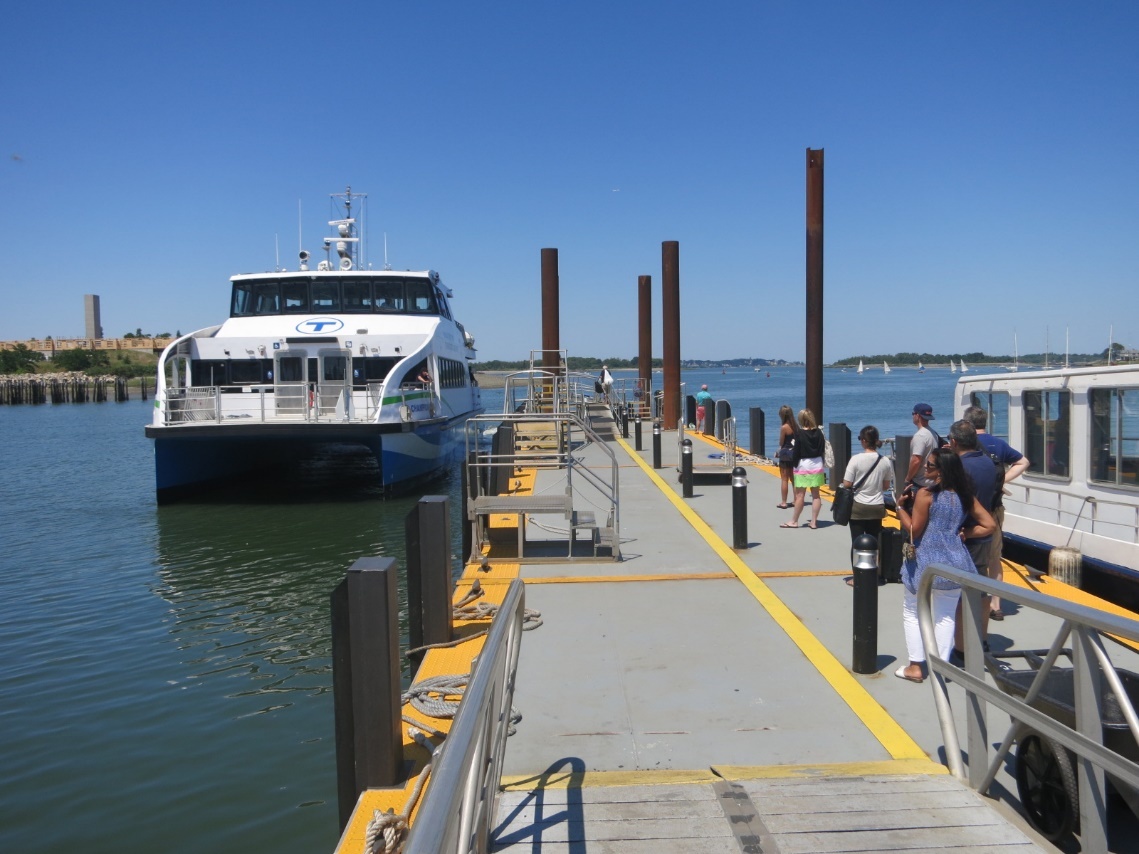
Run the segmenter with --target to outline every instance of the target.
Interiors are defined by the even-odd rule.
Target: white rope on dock
[[[475,579],[470,591],[458,602],[453,605],[452,619],[461,622],[480,620],[493,620],[499,608],[498,604],[487,602],[475,602],[486,594],[478,579]],[[483,636],[489,632],[489,628],[449,641],[429,644],[409,649],[403,654],[408,657],[432,649],[450,648]],[[535,610],[524,608],[523,631],[533,630],[542,625],[541,613]]]
[[[443,675],[428,678],[411,686],[407,692],[402,695],[402,702],[431,717],[444,719],[453,718],[457,711],[469,679],[469,675]]]
[[[408,819],[417,802],[431,770],[429,762],[423,769],[417,779],[403,811],[397,815],[392,809],[386,812],[376,809],[366,828],[364,848],[364,854],[397,854],[402,851],[410,827]]]

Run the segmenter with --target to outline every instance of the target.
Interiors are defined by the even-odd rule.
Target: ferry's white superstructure
[[[1106,591],[1094,589],[1097,584],[1124,583],[1139,603],[1139,365],[1075,368],[961,377],[954,392],[957,418],[974,403],[989,411],[989,432],[1005,439],[1031,461],[1028,471],[1005,487],[1005,536],[1015,542],[1040,549],[1069,545],[1081,551],[1085,568],[1085,586],[1102,596]],[[1094,568],[1090,580],[1087,566]]]
[[[332,197],[344,204],[344,218],[330,222],[336,233],[324,241],[328,258],[309,270],[309,253],[301,251],[300,270],[232,276],[230,316],[224,323],[179,337],[166,348],[159,362],[153,421],[145,433],[155,440],[156,488],[160,504],[203,484],[286,462],[322,446],[362,445],[374,453],[384,488],[408,485],[437,472],[460,452],[459,431],[454,429],[483,409],[471,366],[475,357],[474,340],[453,317],[449,301],[452,295],[435,271],[358,270],[359,238],[351,206],[363,196],[349,192]]]

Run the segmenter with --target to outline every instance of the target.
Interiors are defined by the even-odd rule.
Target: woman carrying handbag
[[[914,682],[921,682],[925,679],[924,664],[926,659],[917,619],[917,592],[923,572],[931,564],[945,564],[969,573],[977,572],[960,534],[970,517],[975,523],[964,528],[968,537],[982,537],[992,533],[995,525],[991,515],[974,496],[971,483],[957,454],[948,448],[939,448],[931,452],[925,460],[925,475],[931,485],[921,488],[913,498],[912,509],[900,500],[897,510],[902,527],[910,536],[902,572],[904,588],[903,619],[909,663],[897,668],[895,676]],[[960,596],[960,586],[950,580],[939,577],[934,580],[932,590],[932,608],[938,657],[948,660],[954,644],[955,613]]]
[[[884,493],[890,490],[893,475],[891,465],[877,452],[880,446],[879,433],[876,427],[869,425],[860,430],[858,437],[862,447],[862,452],[852,457],[845,470],[842,486],[853,490],[853,502],[849,523],[852,544],[861,534],[869,534],[877,540],[882,527],[882,520],[885,516]]]

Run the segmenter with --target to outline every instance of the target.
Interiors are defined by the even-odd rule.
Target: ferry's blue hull
[[[247,426],[196,428],[147,428],[147,434],[154,439],[156,494],[158,504],[165,504],[218,485],[261,471],[282,468],[323,449],[341,446],[363,446],[374,456],[379,468],[380,485],[386,490],[399,491],[436,474],[453,463],[460,454],[461,428],[466,417],[415,425],[268,425],[252,429]]]

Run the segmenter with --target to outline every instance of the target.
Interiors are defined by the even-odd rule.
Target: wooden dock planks
[[[499,852],[562,852],[581,851],[635,854],[642,852],[782,852],[786,854],[887,851],[1002,852],[1013,854],[1040,850],[1024,834],[1000,818],[980,796],[948,776],[907,775],[826,778],[787,778],[656,785],[510,790],[500,798],[500,816],[505,817],[492,850]]]

